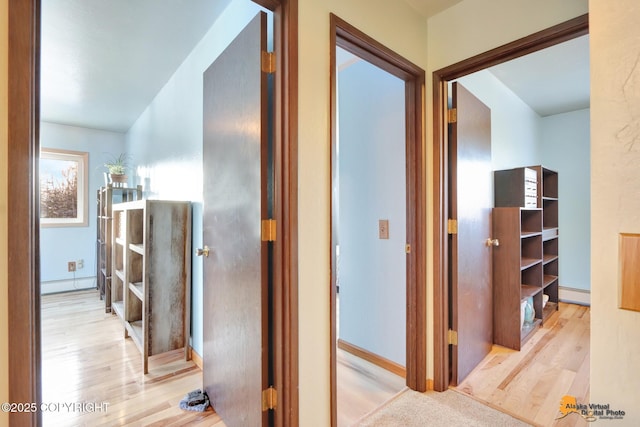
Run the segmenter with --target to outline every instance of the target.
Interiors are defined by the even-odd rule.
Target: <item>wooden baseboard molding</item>
[[[191,347],[189,347],[189,351],[191,356],[191,358],[194,362],[200,369],[201,370],[203,370],[203,361],[201,356]]]
[[[434,389],[434,380],[432,379],[428,379],[426,380],[427,390],[429,391],[433,391]]]
[[[337,344],[338,348],[356,356],[373,364],[391,372],[404,378],[406,378],[406,368],[390,360],[369,351],[340,339],[338,339]]]

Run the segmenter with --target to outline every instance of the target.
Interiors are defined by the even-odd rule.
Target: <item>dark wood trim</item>
[[[335,161],[337,154],[337,83],[336,66],[337,27],[336,16],[330,13],[330,38],[329,42],[330,50],[330,128],[331,142],[330,165],[330,186],[331,192],[330,225],[331,240],[330,245],[330,334],[330,397],[331,427],[337,427],[337,321],[337,262],[335,248],[335,244],[338,240],[337,225],[337,213],[334,207],[337,202],[333,189],[333,185],[337,177],[337,165]]]
[[[276,113],[274,158],[275,170],[275,217],[279,227],[279,236],[274,246],[274,257],[275,261],[273,299],[274,303],[273,314],[274,385],[278,391],[278,406],[275,412],[275,426],[299,425],[298,360],[298,267],[297,172],[298,156],[297,145],[298,129],[297,125],[298,115],[298,47],[298,0],[253,0],[257,3],[274,10],[276,65]]]
[[[335,159],[336,153],[337,129],[336,87],[337,83],[336,69],[335,46],[339,46],[405,81],[406,141],[407,242],[411,248],[407,256],[406,296],[407,300],[406,355],[406,384],[411,388],[418,391],[426,391],[426,243],[426,204],[423,131],[425,73],[422,69],[376,41],[334,14],[330,14],[330,97],[331,155],[331,189],[337,172]],[[331,232],[330,257],[331,281],[330,286],[330,358],[331,422],[333,426],[337,425],[337,377],[336,330],[337,326],[336,311],[336,256],[334,248],[337,237],[335,228],[336,218],[334,210],[336,202],[332,193],[330,222]]]
[[[9,316],[9,399],[14,402],[37,402],[41,400],[40,348],[39,229],[37,180],[39,144],[39,54],[40,0],[9,0],[9,188],[8,197],[12,204],[9,213],[9,268],[8,272]],[[276,385],[279,390],[279,403],[275,418],[276,426],[298,425],[298,256],[297,183],[298,89],[298,0],[253,0],[258,4],[274,11],[278,37],[277,44],[281,89],[277,106],[280,115],[278,129],[279,182],[277,192],[279,228],[278,254],[282,262],[276,266],[282,285],[276,292],[279,316],[274,326],[276,341]],[[40,425],[39,413],[14,413],[10,415],[11,425],[20,426]]]
[[[203,370],[203,361],[202,356],[197,353],[191,346],[188,346],[188,350],[187,360],[193,360],[196,366],[201,370]]]
[[[433,249],[434,265],[434,364],[434,390],[439,391],[447,390],[449,383],[449,361],[448,345],[446,341],[447,331],[449,325],[448,314],[448,305],[442,306],[441,302],[448,302],[449,298],[448,291],[448,235],[446,231],[448,204],[448,147],[446,125],[443,123],[447,97],[446,90],[446,82],[434,73],[433,78],[433,137],[434,141],[433,152],[434,159],[433,174],[434,187],[433,191],[434,205],[434,245]]]
[[[406,378],[406,368],[403,366],[395,362],[355,345],[341,339],[337,339],[337,348],[338,348],[369,362],[377,366],[404,378]]]
[[[448,389],[450,378],[450,366],[448,346],[446,342],[447,330],[449,326],[449,307],[448,282],[449,278],[448,241],[446,222],[448,215],[448,199],[447,176],[448,178],[447,126],[444,122],[444,114],[447,104],[446,86],[447,82],[477,71],[523,56],[589,33],[589,15],[585,14],[562,23],[438,70],[433,73],[433,134],[434,144],[433,171],[434,185],[433,189],[434,199],[434,244],[433,249],[434,261],[434,388],[437,392]]]
[[[8,279],[9,373],[9,402],[41,402],[40,327],[40,290],[38,194],[39,116],[39,63],[40,1],[9,0],[9,31],[8,156],[8,198],[11,207],[8,212]],[[10,426],[40,425],[40,412],[30,413],[9,413]]]
[[[441,76],[446,80],[452,80],[490,67],[546,48],[589,33],[588,13],[554,26],[490,50],[434,72]]]

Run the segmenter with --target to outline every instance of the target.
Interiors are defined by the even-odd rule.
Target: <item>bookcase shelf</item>
[[[142,366],[144,374],[148,374],[148,357],[175,349],[184,348],[185,358],[189,359],[188,345],[190,320],[191,220],[191,207],[189,202],[180,202],[156,200],[143,200],[113,205],[113,240],[122,244],[113,244],[113,267],[117,278],[112,285],[112,303],[117,305],[115,312],[123,321],[125,338],[130,337],[142,353]]]
[[[559,284],[558,271],[559,256],[558,247],[559,230],[558,223],[558,174],[541,166],[534,166],[494,172],[495,194],[495,207],[493,211],[493,238],[500,240],[500,246],[494,248],[493,253],[494,336],[494,343],[518,350],[541,324],[558,309],[558,288]],[[521,324],[521,303],[529,298],[533,300],[535,319],[531,324]],[[536,200],[535,207],[530,207],[532,198]],[[548,302],[544,303],[544,295],[548,296]]]
[[[111,292],[112,272],[111,274],[112,262],[112,246],[113,242],[112,235],[112,208],[114,204],[128,201],[139,200],[142,194],[142,186],[137,186],[136,188],[114,187],[110,184],[97,190],[97,214],[96,265],[96,280],[101,299],[105,300],[105,311],[109,313],[112,309]]]
[[[520,313],[521,302],[530,297],[541,302],[543,261],[541,232],[542,228],[542,210],[537,208],[498,207],[493,209],[493,236],[500,241],[500,245],[493,248],[493,283],[494,305],[494,342],[503,346],[519,350],[524,341],[530,336],[531,328],[537,324],[521,326]],[[523,227],[528,231],[523,233]]]

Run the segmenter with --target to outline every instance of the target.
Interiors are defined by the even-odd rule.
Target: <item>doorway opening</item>
[[[39,149],[39,112],[40,34],[41,4],[40,0],[22,1],[10,0],[9,5],[9,74],[12,81],[19,82],[9,88],[8,106],[10,121],[8,132],[10,184],[8,194],[12,207],[9,213],[9,279],[8,294],[12,303],[9,307],[9,387],[11,400],[17,402],[41,402],[40,279],[39,222],[37,186]],[[275,271],[277,287],[273,303],[278,314],[274,320],[274,339],[278,350],[274,356],[276,366],[274,383],[278,390],[279,411],[274,416],[276,425],[296,425],[298,417],[297,386],[297,254],[295,250],[297,238],[297,198],[293,189],[297,188],[297,70],[296,55],[290,52],[297,52],[297,0],[254,0],[257,4],[273,11],[275,15],[277,83],[275,93],[277,104],[274,123],[274,173],[278,178],[274,187],[278,202],[274,209],[274,216],[278,223],[278,240],[275,244]],[[40,412],[28,413],[10,413],[10,423],[36,425],[41,423]]]
[[[331,214],[331,363],[332,425],[339,425],[338,349],[379,366],[405,377],[404,384],[418,391],[426,391],[425,270],[424,234],[425,208],[422,129],[424,71],[373,40],[332,13],[331,18],[331,159],[332,191]],[[365,102],[371,103],[375,97],[383,96],[392,104],[392,97],[397,104],[395,111],[373,111],[359,103],[366,91],[371,92]],[[381,322],[379,327],[371,327],[388,309],[391,317]],[[363,87],[362,83],[374,75],[378,84]],[[393,334],[396,344],[384,346]],[[343,64],[343,74],[338,71],[339,61]],[[393,307],[380,306],[385,301]],[[390,92],[385,94],[383,87],[388,87]]]
[[[435,268],[434,272],[435,364],[435,389],[441,391],[458,382],[452,378],[453,362],[451,356],[452,350],[458,343],[450,344],[448,339],[453,335],[450,330],[452,318],[458,315],[455,311],[453,297],[448,286],[450,282],[450,238],[447,223],[451,217],[448,183],[448,179],[452,172],[450,168],[451,158],[455,154],[447,150],[449,137],[447,130],[448,92],[448,85],[455,81],[473,87],[473,79],[477,79],[477,72],[567,41],[571,41],[588,34],[588,16],[584,15],[501,47],[437,71],[433,73],[434,96],[434,142],[435,200],[436,214],[434,218]],[[554,335],[558,335],[562,324],[575,316],[582,324],[588,317],[588,308],[577,306],[569,306],[560,316],[542,311],[543,294],[541,290],[530,288],[540,301],[536,309],[541,317],[549,318],[549,326],[544,328],[545,338],[538,341],[534,338],[530,341],[538,351],[544,343],[553,339]],[[588,384],[588,357],[586,361],[572,361],[576,366],[576,371],[586,366],[587,380]],[[554,278],[545,272],[540,286],[545,287],[553,282]],[[552,259],[543,258],[541,249],[540,272],[549,263],[557,262]],[[543,240],[545,244],[557,251],[554,246],[558,244],[547,237],[533,237]],[[588,112],[578,111],[587,118],[586,124],[579,125],[588,130]],[[550,203],[557,203],[558,196],[550,197],[544,194]],[[510,167],[504,163],[495,165],[494,170]],[[528,167],[539,163],[523,161],[522,166]],[[550,293],[557,298],[557,283]],[[508,383],[500,383],[493,386],[505,388]],[[524,373],[530,367],[522,365],[520,369]],[[562,182],[562,170],[557,175]],[[542,157],[541,163],[551,162]],[[507,356],[502,353],[496,357],[502,358]],[[588,348],[588,329],[586,332]],[[494,328],[498,325],[494,319]],[[496,237],[488,234],[487,238]],[[475,92],[480,96],[481,90]],[[457,351],[464,351],[457,347]],[[513,148],[515,142],[511,141]]]

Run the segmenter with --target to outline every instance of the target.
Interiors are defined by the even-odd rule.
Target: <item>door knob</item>
[[[210,252],[210,251],[209,247],[205,245],[203,249],[198,248],[196,251],[196,255],[199,256],[203,256],[208,257]]]
[[[490,247],[495,246],[495,247],[499,246],[499,241],[498,239],[494,239],[488,238],[485,243],[487,247]]]

